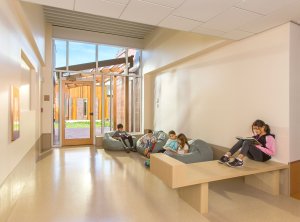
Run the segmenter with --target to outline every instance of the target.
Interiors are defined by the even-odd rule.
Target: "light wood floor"
[[[101,149],[96,150],[92,147],[81,147],[79,148],[55,149],[53,153],[39,162],[28,183],[25,187],[10,216],[8,222],[94,222],[98,221],[113,222],[117,221],[124,222],[130,221],[145,222],[152,221],[175,222],[180,221],[189,222],[196,221],[225,222],[229,221],[258,222],[300,222],[300,201],[284,196],[272,196],[245,185],[241,179],[237,179],[214,183],[210,184],[209,203],[209,214],[202,216],[196,211],[179,198],[177,192],[168,188],[143,165],[145,159],[137,153],[107,152]]]

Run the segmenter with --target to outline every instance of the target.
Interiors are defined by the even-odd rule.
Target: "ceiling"
[[[149,25],[112,18],[101,16],[93,15],[86,13],[63,9],[46,6],[43,6],[43,8],[46,20],[48,22],[55,26],[95,32],[115,35],[133,38],[140,39],[144,39],[146,35],[152,32],[157,27],[155,26]]]
[[[291,21],[296,23],[300,22],[300,0],[22,0],[24,1],[52,7],[44,7],[47,20],[55,25],[65,27],[108,33],[142,39],[157,26],[167,28],[216,36],[229,39],[239,40],[285,23]],[[106,24],[102,29],[96,24],[103,20]],[[110,27],[113,23],[115,27]]]

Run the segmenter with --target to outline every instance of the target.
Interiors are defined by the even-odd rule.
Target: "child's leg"
[[[243,146],[243,142],[245,141],[242,140],[240,140],[229,150],[230,151],[225,154],[229,157],[235,153]]]
[[[122,136],[120,138],[121,143],[122,141],[123,147],[127,148],[126,141],[126,137]]]
[[[150,148],[151,146],[151,142],[148,140],[147,139],[146,148]]]
[[[124,150],[128,153],[130,152],[130,151],[126,144],[125,139],[124,137],[120,137],[120,140],[123,145]]]
[[[244,157],[248,155],[249,151],[251,150],[255,153],[257,153],[256,154],[257,158],[259,154],[258,152],[254,152],[256,151],[254,149],[258,150],[255,146],[251,141],[244,141],[241,148],[240,155],[239,153],[238,158],[242,160]]]
[[[134,149],[133,144],[133,140],[131,135],[128,135],[127,138],[132,149],[133,147]]]
[[[245,140],[247,141],[243,141],[242,144],[241,150],[237,158],[236,158],[231,162],[227,162],[227,165],[231,167],[239,167],[243,166],[243,159],[248,153],[250,148],[254,146],[252,142]]]
[[[149,143],[151,144],[150,148],[151,146],[151,152],[152,152],[156,144],[157,143]]]
[[[267,155],[268,154],[263,153],[260,149],[256,148],[254,145],[250,147],[248,152],[247,155],[248,158],[254,160],[258,161],[263,162],[271,158]]]

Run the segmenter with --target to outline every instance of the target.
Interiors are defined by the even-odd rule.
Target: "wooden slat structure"
[[[128,97],[129,83],[129,78],[121,76],[97,75],[96,78],[96,83],[101,83],[96,85],[95,89],[96,91],[96,113],[94,113],[94,118],[98,119],[102,119],[102,106],[104,106],[104,121],[111,118],[113,119],[113,127],[115,130],[117,123],[123,123],[125,130],[129,130],[129,101]],[[65,77],[63,88],[63,98],[67,99],[65,103],[69,104],[63,109],[66,111],[63,115],[66,120],[78,120],[77,100],[84,99],[91,103],[93,95],[89,93],[91,91],[81,82],[89,82],[93,81],[93,75],[86,72],[82,73],[84,71],[94,72],[92,71],[96,69],[96,62],[92,62],[90,63],[78,64],[67,67],[59,67],[55,69],[59,72],[66,70],[65,73],[69,71],[79,71],[75,73],[70,72],[68,76]],[[126,68],[127,68],[128,74],[130,68],[132,68],[134,64],[134,55],[130,55],[127,59],[125,57],[106,60],[98,61],[98,73],[107,74],[113,73],[114,74],[124,74]],[[54,117],[58,122],[59,115],[58,111],[60,110],[56,106]],[[110,97],[107,94],[109,89],[108,87],[112,87],[114,96]],[[104,85],[105,89],[102,89],[102,81],[109,81],[112,80],[108,85]],[[55,94],[58,95],[59,88],[57,84],[55,87]],[[84,113],[91,113],[92,111],[88,105],[88,110],[84,110]],[[84,119],[90,120],[91,116],[86,114],[83,118]],[[113,110],[110,113],[110,102],[113,106]],[[102,104],[102,95],[104,98],[104,104]],[[82,114],[80,114],[78,119],[82,119]],[[129,67],[126,66],[126,60],[128,61]]]
[[[118,58],[107,60],[98,61],[98,67],[106,67],[118,65],[122,64],[126,64],[126,58],[124,57],[122,58]],[[82,64],[72,65],[68,67],[68,70],[73,71],[78,71],[94,69],[96,68],[96,62],[89,62],[91,63],[86,63]],[[134,60],[133,62],[134,55],[133,57],[133,55],[128,57],[129,68],[133,67]],[[59,67],[55,69],[59,70],[67,70],[67,68],[65,65],[64,67]],[[112,67],[112,68],[116,69],[118,67]]]

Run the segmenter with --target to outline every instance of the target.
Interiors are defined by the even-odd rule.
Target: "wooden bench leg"
[[[279,170],[277,170],[275,171],[257,174],[253,175],[245,176],[245,183],[256,188],[273,195],[279,195],[280,190],[279,192],[280,177],[279,179],[280,174]]]
[[[179,196],[191,206],[202,214],[208,213],[208,183],[204,183],[202,184],[185,187],[179,188],[178,190]]]

